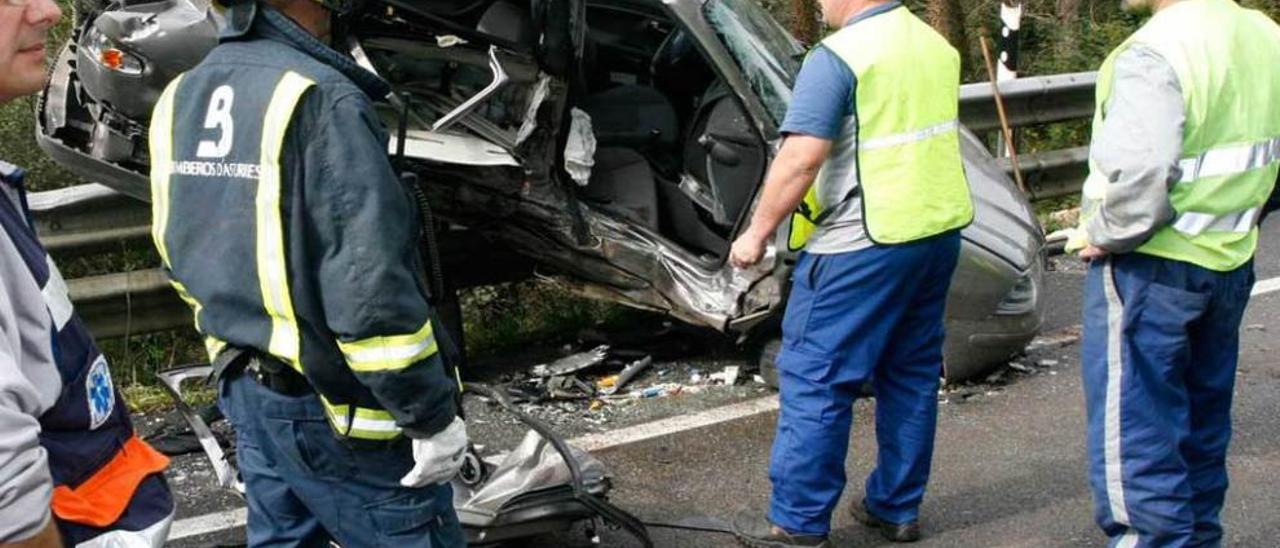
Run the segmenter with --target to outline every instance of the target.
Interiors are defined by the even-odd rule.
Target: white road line
[[[1269,293],[1280,291],[1280,276],[1257,282],[1252,291],[1251,296],[1258,296]]]
[[[694,414],[677,416],[612,431],[591,434],[568,440],[569,444],[590,452],[623,446],[647,440],[736,420],[773,411],[780,407],[777,394],[706,410]]]
[[[170,530],[169,541],[174,541],[186,538],[198,536],[244,526],[247,519],[247,508],[239,508],[230,510],[202,515],[175,521]]]

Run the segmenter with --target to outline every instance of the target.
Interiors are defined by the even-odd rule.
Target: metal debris
[[[537,377],[550,377],[567,375],[581,371],[600,364],[607,358],[610,349],[609,345],[601,345],[591,350],[570,355],[559,359],[549,364],[535,366],[530,372]]]
[[[583,400],[592,398],[595,394],[596,390],[593,386],[571,375],[555,376],[546,382],[546,394],[548,398],[555,400]]]
[[[645,356],[629,365],[617,376],[612,385],[602,392],[607,395],[611,395],[615,394],[646,370],[652,366],[653,360],[651,356]]]
[[[1015,371],[1022,373],[1030,373],[1035,370],[1020,362],[1015,361],[1009,363],[1009,368]]]
[[[1054,359],[1043,359],[1038,362],[1037,365],[1044,368],[1055,367],[1059,365],[1061,361]]]

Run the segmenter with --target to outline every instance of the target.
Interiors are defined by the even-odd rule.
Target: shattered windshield
[[[703,8],[707,19],[736,61],[753,90],[760,98],[777,124],[781,124],[785,114],[795,76],[800,67],[800,60],[804,50],[801,45],[753,0],[709,0]]]

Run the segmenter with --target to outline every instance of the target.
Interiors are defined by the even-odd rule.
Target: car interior
[[[767,161],[767,149],[737,99],[719,79],[694,39],[672,22],[659,3],[587,2],[582,61],[565,66],[564,80],[570,82],[569,104],[589,115],[596,146],[589,182],[579,189],[579,198],[590,207],[652,230],[707,260],[723,260],[736,225],[762,179]],[[435,43],[383,35],[364,44],[379,71],[402,91],[412,91],[415,116],[425,123],[435,123],[472,97],[483,94],[495,80],[492,64],[499,63],[508,82],[458,120],[458,125],[509,149],[514,149],[537,91],[539,72],[555,72],[556,53],[547,51],[554,40],[552,25],[545,3],[556,0],[456,0],[430,4],[433,14],[450,22],[461,41],[439,36]]]

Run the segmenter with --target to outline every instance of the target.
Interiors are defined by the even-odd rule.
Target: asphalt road
[[[921,546],[1099,546],[1105,542],[1092,525],[1090,496],[1085,481],[1083,402],[1076,345],[1040,352],[1030,358],[1059,360],[1057,366],[1015,379],[1006,388],[941,406],[934,474],[922,512],[927,539]],[[675,520],[695,513],[730,519],[738,511],[764,509],[768,496],[767,463],[776,415],[770,413],[707,430],[689,432],[600,454],[618,475],[616,501],[646,519]],[[1229,462],[1232,484],[1225,514],[1229,546],[1276,546],[1280,535],[1280,478],[1280,420],[1280,365],[1275,357],[1280,348],[1273,333],[1255,329],[1245,331],[1235,414],[1236,433]],[[847,472],[850,484],[834,523],[836,546],[876,546],[880,538],[860,527],[844,514],[843,505],[861,495],[861,481],[874,465],[872,403],[859,403]],[[726,536],[654,530],[657,546],[733,546]],[[1280,293],[1257,300],[1246,321],[1251,325],[1280,326]],[[558,544],[549,538],[546,547]]]
[[[926,536],[923,546],[1101,546],[1105,540],[1093,527],[1083,448],[1084,415],[1077,344],[1042,348],[1020,360],[1031,372],[1007,371],[993,382],[943,394],[933,477],[921,514]],[[675,521],[696,515],[728,520],[741,511],[764,511],[768,497],[767,465],[777,412],[766,412],[595,452],[615,473],[612,501],[647,521]],[[1232,485],[1224,515],[1228,546],[1280,546],[1280,418],[1280,295],[1279,291],[1254,298],[1242,328],[1241,362],[1235,406],[1235,436],[1229,460]],[[846,516],[843,505],[861,495],[861,483],[874,464],[873,401],[858,403],[847,471],[850,483],[835,519],[833,537],[837,546],[877,546],[885,543]],[[208,516],[235,521],[226,511],[239,506],[235,499],[210,488],[207,467],[195,456],[179,458],[171,477],[178,475],[179,517]],[[1071,260],[1058,260],[1047,277],[1045,331],[1067,331],[1079,323],[1082,268]],[[727,535],[651,529],[656,547],[735,546]],[[1280,277],[1280,221],[1267,225],[1257,265],[1260,280]],[[685,401],[693,409],[764,397],[760,387],[739,387]],[[242,528],[232,527],[176,542],[180,547],[242,543]],[[591,546],[577,530],[517,544],[521,546]],[[645,413],[617,417],[616,424],[567,425],[572,435],[603,431],[645,420]],[[686,374],[689,367],[717,368],[733,361],[721,357],[707,365],[670,364],[671,375]],[[602,537],[604,546],[636,546],[622,533],[607,530]],[[654,407],[659,414],[679,413],[679,399]]]
[[[1105,545],[1105,538],[1093,527],[1091,497],[1085,477],[1084,414],[1078,343],[1035,351],[1020,362],[1047,365],[1027,374],[1010,372],[1007,385],[988,387],[966,399],[951,396],[941,405],[933,477],[921,514],[926,538],[919,546],[1045,547]],[[764,511],[768,500],[767,465],[777,413],[768,413],[705,429],[691,431],[598,453],[617,475],[615,502],[645,519],[672,522],[698,514],[729,520],[742,511]],[[1235,434],[1228,463],[1232,483],[1224,514],[1227,546],[1274,547],[1280,543],[1280,374],[1280,291],[1254,298],[1244,321],[1234,417]],[[875,463],[873,402],[858,403],[847,471],[849,484],[832,527],[835,546],[876,546],[888,544],[847,516],[844,506],[861,496],[861,483]],[[1079,324],[1082,269],[1072,261],[1058,261],[1049,277],[1046,326],[1050,331]],[[735,546],[732,538],[725,535],[652,529],[656,546],[685,547]],[[1259,281],[1280,276],[1280,222],[1269,223],[1256,264]],[[545,539],[537,546],[586,545],[575,534]],[[606,535],[604,545],[635,545],[622,535]]]

